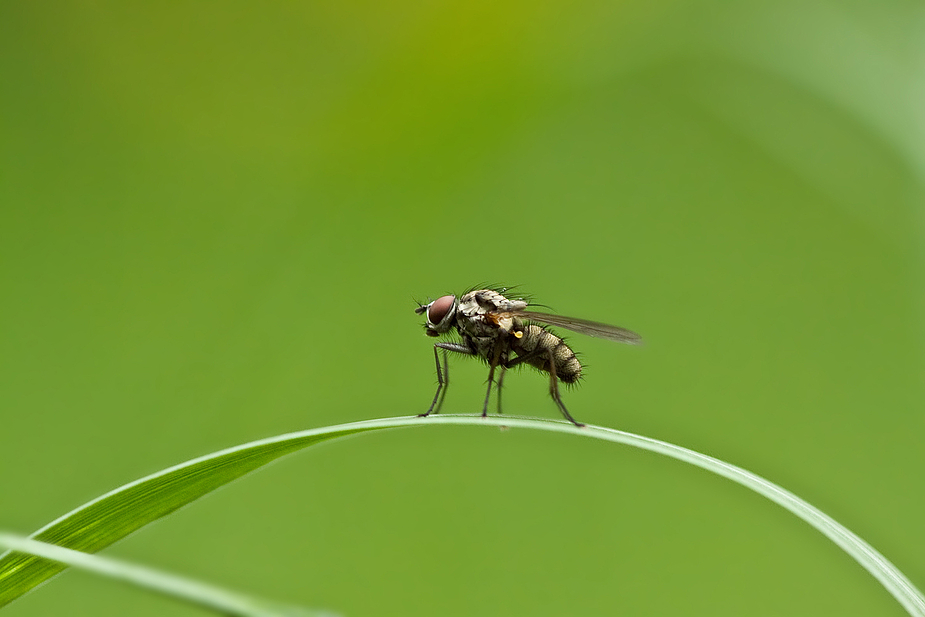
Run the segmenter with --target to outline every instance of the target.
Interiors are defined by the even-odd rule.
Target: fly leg
[[[438,386],[432,404],[426,412],[418,415],[418,417],[425,417],[433,413],[439,413],[440,407],[442,406],[449,380],[447,351],[452,351],[468,355],[474,355],[474,352],[464,345],[453,343],[438,343],[434,345],[434,349]],[[441,367],[440,357],[438,352],[438,348],[443,350],[443,364]]]
[[[420,417],[426,417],[436,409],[439,414],[439,409],[442,404],[441,392],[445,393],[444,387],[448,385],[449,376],[448,375],[448,362],[446,350],[443,350],[443,366],[447,367],[445,371],[445,378],[444,375],[444,370],[442,369],[437,346],[435,344],[434,351],[438,384],[437,389],[432,404],[426,412],[417,416]],[[438,406],[438,399],[440,403]]]
[[[585,426],[574,419],[568,411],[561,399],[558,388],[558,381],[556,373],[556,366],[552,347],[548,351],[550,382],[550,394],[567,420],[579,427]]]
[[[487,417],[487,412],[491,388],[494,380],[494,372],[500,361],[502,348],[499,344],[495,349],[489,361],[490,369],[488,379],[488,386],[482,412],[483,417]],[[500,392],[500,384],[499,386],[499,394]]]
[[[509,360],[507,363],[501,365],[502,371],[498,381],[497,387],[498,391],[497,400],[498,398],[497,406],[498,414],[502,415],[501,402],[501,396],[503,380],[506,373],[507,369],[514,367],[538,355],[538,349]]]
[[[501,364],[501,372],[497,384],[497,411],[498,415],[502,415],[501,397],[503,381],[507,371],[507,367]]]

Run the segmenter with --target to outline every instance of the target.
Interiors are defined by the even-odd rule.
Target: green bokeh
[[[794,491],[859,533],[925,588],[925,526],[923,265],[925,10],[920,2],[742,2],[361,3],[3,3],[0,7],[0,464],[0,528],[27,533],[114,486],[221,447],[301,428],[424,411],[434,391],[433,357],[412,302],[488,281],[516,285],[559,312],[630,326],[648,341],[639,349],[573,336],[588,366],[586,383],[565,396],[575,417],[679,443],[743,466]],[[736,485],[652,455],[555,436],[442,428],[361,436],[289,458],[138,533],[108,552],[268,597],[362,615],[901,615],[901,608],[858,566],[805,524]],[[9,615],[193,615],[199,612],[72,571],[7,608]],[[542,378],[526,370],[506,380],[507,411],[555,418]],[[477,412],[484,392],[484,366],[456,361],[445,411]]]

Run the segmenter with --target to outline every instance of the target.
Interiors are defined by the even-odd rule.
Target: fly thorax
[[[499,314],[499,310],[492,301],[486,305],[486,297],[478,295],[488,290],[479,290],[481,291],[467,293],[461,297],[457,311],[457,324],[462,333],[474,339],[483,338],[494,339],[502,333],[508,333],[513,325],[513,318],[509,315]],[[491,292],[491,299],[504,298],[495,292]]]
[[[506,333],[510,332],[514,324],[514,318],[509,314],[503,314],[500,316],[495,318],[494,321],[500,330]]]
[[[471,319],[486,312],[476,301],[474,295],[471,293],[461,296],[457,310],[460,316]]]
[[[493,336],[491,337],[470,337],[470,340],[475,348],[479,356],[483,358],[488,358],[492,356],[492,353],[498,343],[498,338]]]
[[[524,310],[528,305],[526,301],[519,299],[511,300],[500,293],[496,291],[487,289],[475,290],[463,295],[461,299],[461,304],[469,304],[476,310],[483,312],[506,312]]]

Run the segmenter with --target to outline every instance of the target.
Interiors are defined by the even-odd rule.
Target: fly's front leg
[[[429,409],[417,417],[425,417],[433,413],[438,413],[445,397],[447,387],[449,382],[448,371],[448,362],[447,351],[452,351],[468,355],[474,355],[474,352],[464,345],[453,343],[438,343],[434,345],[434,351],[438,384],[434,399]],[[441,367],[440,357],[438,349],[443,350],[443,364]]]
[[[444,388],[448,385],[448,363],[446,351],[443,351],[443,366],[447,367],[444,378],[444,371],[441,364],[437,345],[434,345],[434,351],[438,384],[436,392],[432,403],[428,410],[417,417],[426,417],[436,409],[439,414],[439,408],[442,404],[441,392],[445,392]],[[437,405],[439,398],[440,406]]]
[[[579,427],[586,426],[576,421],[567,410],[561,399],[558,388],[558,381],[556,373],[556,367],[553,349],[549,349],[548,353],[550,380],[550,394],[567,420]]]

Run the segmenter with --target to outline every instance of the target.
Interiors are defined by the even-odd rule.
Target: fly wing
[[[627,329],[598,322],[576,318],[531,311],[516,311],[515,315],[551,325],[560,327],[590,336],[628,344],[641,344],[643,339],[637,334]]]

